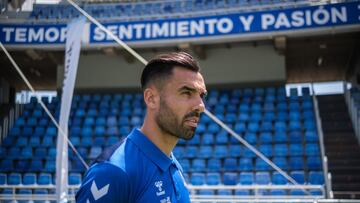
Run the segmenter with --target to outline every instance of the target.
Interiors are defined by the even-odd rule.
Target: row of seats
[[[1,160],[0,165],[0,172],[8,173],[11,172],[17,172],[21,173],[30,172],[38,173],[42,172],[55,173],[56,167],[56,159],[57,158],[53,157],[50,159],[34,158],[29,160],[27,159],[19,159],[19,160],[8,158]],[[78,157],[71,156],[69,162],[69,171],[72,172],[76,172],[83,173],[87,170],[85,168],[79,160]],[[88,161],[87,164],[91,164],[91,161]],[[98,156],[95,156],[91,158],[94,159]],[[86,158],[88,157],[84,157],[82,158]]]
[[[257,8],[260,6],[266,6],[262,9],[277,8],[282,8],[292,6],[294,3],[298,5],[308,5],[307,1],[293,0],[291,2],[292,4],[288,4],[288,1],[278,0],[183,0],[179,1],[164,1],[129,3],[103,4],[85,4],[81,7],[94,17],[102,19],[111,18],[125,18],[127,19],[137,17],[147,17],[151,16],[153,17],[161,15],[166,16],[171,15],[190,14],[194,15],[196,13],[217,12],[227,13],[229,9],[243,10],[248,11],[252,8],[253,9]],[[72,7],[66,4],[54,6],[43,5],[39,4],[40,5],[35,4],[31,17],[34,19],[67,19],[79,16],[79,13]],[[287,2],[287,4],[283,3]]]
[[[279,173],[276,171],[272,173],[266,172],[239,172],[241,173],[233,172],[226,172],[222,174],[217,172],[200,173],[200,172],[189,173],[185,173],[185,179],[189,182],[194,185],[218,185],[223,183],[225,185],[235,185],[239,184],[246,185],[253,185],[251,184],[265,185],[269,184],[280,185],[288,184],[292,183]],[[55,176],[49,173],[26,173],[22,174],[18,173],[0,173],[0,185],[46,185],[55,184]],[[309,171],[307,176],[307,172],[303,171],[292,171],[288,174],[298,183],[301,184],[324,185],[324,177],[322,172],[316,171]],[[69,185],[76,185],[81,184],[81,173],[70,173],[68,177]]]
[[[248,148],[240,145],[231,145],[229,146],[225,145],[205,146],[202,145],[198,147],[198,146],[189,145],[186,147],[178,146],[174,149],[174,153],[176,157],[183,158],[193,158],[197,157],[202,158],[209,158],[213,157],[217,158],[234,157],[252,157],[256,156]],[[267,157],[278,156],[316,156],[320,155],[320,151],[319,147],[317,143],[310,143],[305,145],[299,144],[274,144],[276,145],[268,144],[261,144],[255,147]]]
[[[267,185],[271,184],[276,185],[280,185],[291,184],[291,182],[289,181],[277,171],[272,173],[266,172],[260,171],[262,172],[242,172],[238,173],[234,172],[226,172],[222,175],[219,173],[214,172],[204,173],[192,173],[191,175],[185,174],[185,179],[189,181],[193,185],[218,185],[222,183],[225,185],[238,185],[236,184],[245,185]],[[316,171],[310,171],[307,176],[305,171],[292,171],[288,174],[299,184],[322,185],[324,184],[324,176],[322,172]]]
[[[255,157],[255,154],[249,149],[240,145],[235,144],[233,145],[217,145],[213,146],[207,145],[203,146],[189,145],[185,147],[181,146],[177,146],[174,150],[175,156],[179,158],[215,158],[238,157]],[[320,156],[320,150],[317,143],[310,143],[305,145],[301,144],[261,144],[255,147],[263,154],[268,157],[278,156],[282,157],[291,156]],[[9,158],[14,157],[20,159],[27,159],[33,157],[51,157],[55,156],[56,150],[55,146],[49,147],[27,146],[21,147],[4,147],[0,148],[0,158],[7,157]],[[86,153],[86,156],[92,155],[93,151],[102,151],[102,149],[118,142],[120,139],[116,137],[111,137],[106,143],[103,137],[100,137],[94,140],[88,139],[81,144],[73,139],[73,145],[82,151],[90,151],[90,153]]]
[[[0,173],[0,185],[46,185],[55,184],[55,176],[49,173],[38,173],[40,174],[32,173],[23,173],[25,174],[17,173],[12,173],[8,174],[4,173]],[[80,173],[70,173],[68,177],[68,181],[69,185],[77,185],[81,184],[81,179],[82,177]]]
[[[191,161],[190,159],[179,159],[179,161],[182,165],[184,171],[192,172],[217,171],[269,171],[274,169],[263,160],[259,158],[242,158],[238,159],[232,158],[226,158],[222,161],[221,159],[216,158],[212,158],[207,160],[199,158],[196,158]],[[292,157],[288,158],[282,157],[275,157],[270,160],[276,164],[276,165],[284,170],[322,170],[321,159],[317,156],[310,156],[306,158],[300,157]]]

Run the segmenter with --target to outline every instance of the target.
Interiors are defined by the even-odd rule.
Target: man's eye
[[[182,93],[189,96],[191,95],[191,92],[190,91],[186,91]]]

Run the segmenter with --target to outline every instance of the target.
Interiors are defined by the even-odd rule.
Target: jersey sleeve
[[[90,168],[85,177],[76,195],[76,203],[107,203],[132,202],[129,198],[130,191],[130,187],[128,175],[120,168],[114,165],[105,162],[96,164]]]

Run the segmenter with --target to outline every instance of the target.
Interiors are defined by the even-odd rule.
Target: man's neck
[[[150,139],[163,153],[170,157],[170,155],[172,151],[175,147],[177,143],[178,139],[178,138],[169,134],[163,132],[156,124],[156,122],[147,122],[147,119],[150,119],[146,117],[143,125],[140,130],[142,131],[144,135]]]

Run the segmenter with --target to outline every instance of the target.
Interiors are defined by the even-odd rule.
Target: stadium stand
[[[177,0],[175,1],[163,0],[161,1],[133,2],[107,3],[102,2],[96,3],[85,2],[80,6],[87,12],[94,17],[103,21],[122,20],[133,20],[156,19],[164,17],[176,17],[183,16],[184,14],[189,16],[223,14],[234,12],[238,12],[262,10],[274,9],[294,8],[300,6],[306,6],[320,4],[324,4],[324,2],[312,2],[301,0],[282,1],[280,0],[264,0],[260,1],[256,0],[187,0]],[[59,22],[68,20],[75,17],[79,17],[80,13],[75,8],[68,4],[34,4],[33,9],[29,16],[30,21],[34,20],[57,21]]]
[[[206,101],[207,109],[288,174],[317,198],[334,198],[359,198],[360,184],[360,151],[358,143],[360,139],[360,89],[354,85],[346,94],[346,105],[342,95],[314,96],[313,87],[293,87],[286,90],[284,84],[323,81],[336,79],[343,80],[342,76],[331,77],[331,73],[338,75],[344,72],[331,69],[339,66],[348,73],[357,68],[349,67],[359,63],[358,38],[359,25],[358,20],[359,0],[327,0],[323,1],[301,0],[161,0],[135,1],[98,0],[79,0],[80,7],[102,22],[120,38],[136,48],[146,58],[169,49],[190,51],[210,72],[218,73],[220,65],[224,65],[224,79],[209,78],[210,90]],[[85,32],[95,32],[87,36],[82,50],[79,74],[108,72],[98,79],[80,78],[79,93],[74,95],[69,120],[69,139],[89,166],[103,150],[124,138],[132,129],[141,125],[145,112],[141,94],[127,91],[135,88],[132,82],[116,83],[125,77],[111,79],[110,75],[137,75],[134,60],[107,39],[93,39],[106,35],[95,30],[93,24],[87,22]],[[299,187],[294,185],[281,174],[205,115],[203,115],[197,129],[195,137],[189,141],[180,140],[173,152],[182,165],[192,198],[200,196],[246,201],[266,200],[270,198],[278,198],[294,202],[315,201]],[[10,71],[1,69],[0,78],[0,202],[49,202],[54,199],[56,179],[56,151],[57,129],[33,96],[27,104],[14,108],[2,103],[6,94],[6,85],[14,85],[19,90],[25,88]],[[61,89],[61,77],[55,78],[63,68],[63,52],[59,53],[65,37],[65,24],[81,14],[64,0],[57,4],[33,4],[32,11],[25,11],[13,5],[24,1],[0,1],[0,25],[6,45],[16,49],[12,52],[31,82],[38,81],[35,88]],[[175,21],[190,24],[197,19],[210,22],[217,18],[216,30],[202,30],[195,26],[194,35],[181,36],[182,28],[178,23],[178,34],[169,37],[171,30],[163,30],[158,27],[158,35],[153,38],[135,35],[136,29],[126,31],[134,33],[127,39],[120,33],[121,25],[129,23],[130,27],[139,24],[159,25]],[[86,171],[83,165],[74,152],[69,149],[69,194],[73,197]],[[42,100],[57,119],[60,113],[60,99],[43,97]],[[106,62],[110,69],[99,69],[97,62],[89,65],[88,70],[80,69],[95,61]],[[1,67],[10,66],[6,57],[0,57]],[[13,100],[13,89],[5,99]],[[225,78],[236,74],[236,80]],[[3,85],[8,79],[16,82]],[[124,88],[127,92],[113,93]],[[34,67],[41,66],[36,62],[42,62],[43,69]],[[118,72],[113,67],[125,68]],[[3,112],[9,115],[6,121]],[[332,177],[328,174],[328,166]]]
[[[278,87],[275,92],[270,88],[265,88],[226,90],[212,90],[206,102],[209,109],[213,111],[229,125],[242,126],[234,129],[243,134],[245,139],[292,176],[299,184],[316,185],[324,185],[324,180],[318,139],[314,127],[307,128],[305,123],[310,121],[314,123],[314,117],[310,116],[305,120],[304,115],[312,115],[312,99],[308,96],[294,96],[287,98],[284,93],[284,87]],[[196,186],[211,185],[285,185],[289,182],[260,158],[256,158],[254,154],[236,141],[228,142],[231,138],[229,134],[222,130],[204,115],[202,119],[196,135],[193,140],[187,142],[181,141],[173,152],[182,164],[185,173],[191,184]],[[73,108],[69,125],[69,138],[89,164],[101,153],[102,149],[124,137],[117,136],[120,129],[126,126],[127,131],[134,127],[138,127],[144,115],[144,105],[139,94],[116,94],[110,95],[84,94],[75,96],[73,100]],[[33,101],[25,105],[24,112],[15,123],[4,143],[13,143],[12,147],[3,144],[0,149],[4,152],[1,157],[1,183],[10,185],[29,184],[47,185],[54,184],[55,176],[55,140],[56,130],[50,122],[47,127],[38,128],[40,121],[47,119],[46,115]],[[78,185],[86,170],[70,150],[69,185]],[[300,195],[296,191],[282,190],[273,192],[279,195]],[[58,114],[59,101],[47,104],[53,113]],[[215,194],[227,194],[226,190],[207,190]],[[275,115],[270,121],[265,115]],[[306,139],[306,134],[312,134],[312,139]],[[263,191],[257,191],[258,194],[268,194]],[[316,193],[323,196],[323,190]],[[119,107],[119,111],[111,111]],[[279,134],[283,138],[276,138]],[[51,189],[46,192],[51,194]],[[292,122],[296,123],[294,128]]]

